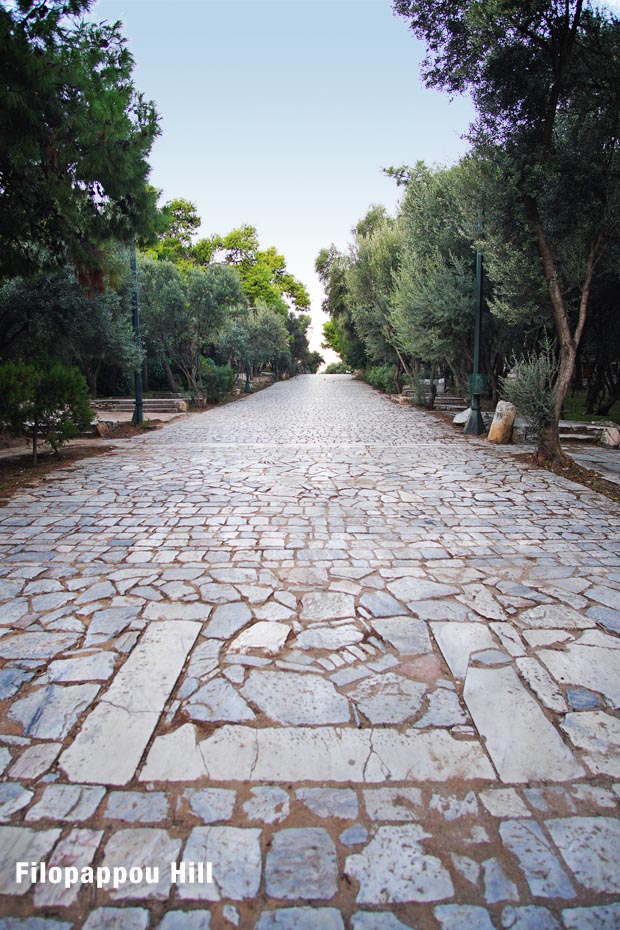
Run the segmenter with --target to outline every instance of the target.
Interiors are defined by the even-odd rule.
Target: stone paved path
[[[605,498],[515,462],[511,454],[456,434],[425,413],[400,408],[348,377],[306,376],[137,440],[105,458],[88,460],[16,498],[0,512],[0,909],[0,930],[144,930],[255,930],[617,930],[620,926],[620,572],[619,509]],[[15,861],[45,862],[62,884],[16,877]],[[71,882],[71,869],[98,869],[102,888]],[[212,881],[193,873],[189,864],[212,862]]]

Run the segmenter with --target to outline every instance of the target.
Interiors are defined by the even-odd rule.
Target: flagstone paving
[[[347,376],[305,376],[127,443],[105,457],[84,461],[11,499],[0,515],[0,930],[226,930],[620,930],[620,509],[605,497],[514,460],[513,453],[455,433],[427,413],[397,406]],[[62,869],[100,869],[100,883],[43,880],[28,869],[18,882],[16,860]],[[212,882],[196,870],[204,862],[212,863]]]

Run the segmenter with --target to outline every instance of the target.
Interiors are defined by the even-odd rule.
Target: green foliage
[[[539,353],[532,352],[518,357],[513,355],[512,366],[507,377],[501,379],[501,389],[503,397],[515,406],[520,414],[531,424],[533,434],[539,439],[552,422],[554,414],[554,398],[553,387],[558,371],[558,365],[554,353],[553,345],[547,339]]]
[[[212,359],[200,357],[200,389],[208,404],[216,404],[221,402],[233,391],[235,376],[234,371],[230,365],[216,365]]]
[[[147,254],[159,260],[166,260],[175,262],[192,260],[192,237],[201,224],[201,220],[193,203],[185,199],[177,198],[165,204],[161,210],[159,222],[162,228],[158,236],[158,241],[147,250]]]
[[[159,129],[155,107],[136,92],[132,81],[133,61],[118,23],[96,23],[68,18],[86,13],[91,4],[88,0],[52,0],[37,4],[30,2],[0,6],[0,245],[0,276],[28,273],[52,264],[74,263],[83,281],[97,282],[101,271],[100,245],[112,236],[128,241],[134,231],[141,234],[151,224],[155,210],[155,192],[146,184],[149,168],[146,160]]]
[[[240,275],[248,302],[254,306],[261,302],[280,312],[285,317],[288,313],[289,307],[286,299],[291,301],[295,310],[300,311],[310,308],[310,298],[305,286],[287,271],[285,258],[273,247],[260,250],[257,229],[247,223],[222,236],[217,234],[201,240],[193,247],[192,254],[194,261],[203,265],[208,265],[214,262],[224,262],[235,266]]]
[[[364,371],[364,379],[373,387],[385,393],[392,394],[399,393],[394,380],[394,365],[374,366]]]
[[[57,453],[62,444],[88,428],[93,418],[88,389],[85,379],[77,369],[54,363],[46,366],[23,363],[6,362],[0,365],[0,428],[16,436],[30,436],[33,444],[33,464],[37,463],[37,446],[40,438],[49,442]]]
[[[323,373],[326,374],[348,374],[352,372],[349,366],[343,362],[335,362],[327,365]]]

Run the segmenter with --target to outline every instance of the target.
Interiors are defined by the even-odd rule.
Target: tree
[[[192,247],[192,237],[201,224],[201,220],[193,203],[185,199],[177,198],[166,203],[161,210],[159,224],[161,228],[156,241],[151,247],[147,249],[147,254],[160,260],[179,261],[189,261],[193,260]]]
[[[0,254],[0,276],[29,273],[50,265],[74,264],[84,283],[100,284],[102,258],[101,244],[112,236],[127,241],[149,225],[155,206],[155,192],[146,184],[149,168],[146,160],[159,129],[155,107],[136,92],[132,81],[133,61],[117,23],[94,24],[77,19],[91,6],[91,0],[51,0],[41,3],[25,0],[10,7],[0,6]]]
[[[288,299],[293,305],[294,309],[301,311],[310,307],[310,299],[306,287],[287,271],[285,258],[273,247],[260,250],[257,229],[247,223],[222,236],[215,235],[199,241],[193,248],[192,255],[199,264],[206,265],[221,261],[235,266],[239,272],[248,301],[253,307],[262,302],[277,310],[285,317],[289,310]]]
[[[608,244],[617,236],[619,176],[618,142],[620,105],[620,24],[615,17],[592,8],[582,0],[470,0],[457,4],[442,0],[394,0],[394,10],[410,21],[412,31],[427,42],[428,54],[422,69],[428,85],[454,92],[470,91],[479,114],[470,136],[486,161],[496,166],[506,184],[516,191],[527,227],[529,240],[535,244],[553,315],[560,351],[560,366],[554,390],[554,417],[539,441],[540,456],[561,459],[558,423],[585,325],[595,268]]]
[[[58,363],[46,367],[24,363],[6,362],[0,365],[0,427],[15,436],[28,435],[32,440],[33,466],[38,462],[38,442],[41,438],[49,443],[57,455],[63,443],[88,428],[92,421],[94,414],[90,406],[90,399],[86,381],[77,369],[64,366]]]
[[[351,313],[346,276],[350,261],[348,257],[339,252],[333,243],[329,248],[320,251],[315,261],[315,268],[326,294],[322,307],[323,311],[331,317],[330,321],[324,325],[324,348],[332,348],[339,354],[347,365],[354,369],[364,368],[368,362],[364,344],[356,330]]]

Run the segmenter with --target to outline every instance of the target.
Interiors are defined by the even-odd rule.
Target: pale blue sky
[[[313,267],[319,249],[333,242],[345,249],[353,226],[371,203],[382,203],[394,210],[399,194],[393,182],[382,174],[381,167],[424,160],[430,163],[452,164],[467,148],[461,137],[474,113],[468,101],[424,89],[418,73],[424,49],[413,37],[403,20],[394,16],[388,0],[98,0],[90,13],[95,19],[121,20],[136,62],[135,85],[157,103],[163,131],[152,152],[152,182],[163,191],[163,201],[181,196],[195,202],[203,221],[201,235],[226,231],[245,222],[257,226],[262,247],[274,245],[285,255],[289,269],[310,289],[313,306],[313,348],[320,346],[322,291]]]

